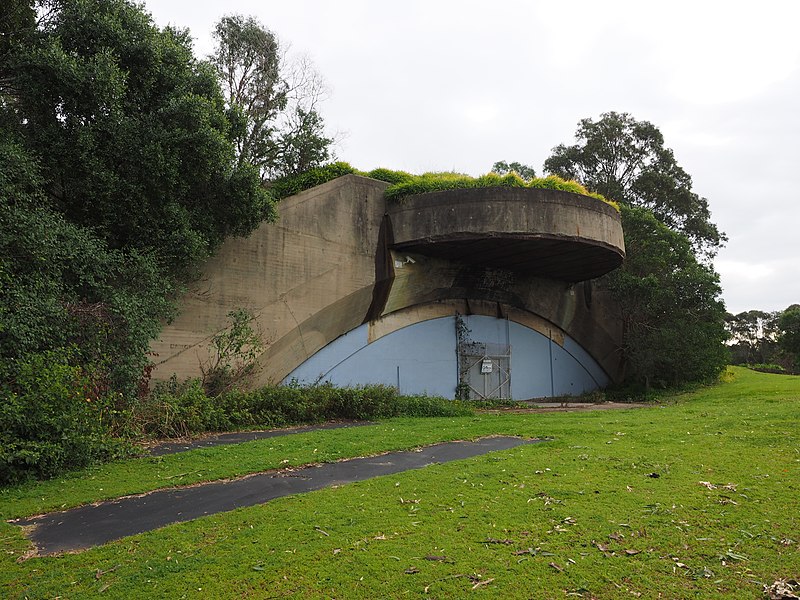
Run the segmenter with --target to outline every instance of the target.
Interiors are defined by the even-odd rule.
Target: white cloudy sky
[[[343,134],[337,157],[365,170],[380,166],[411,171],[454,170],[475,175],[485,173],[497,159],[532,164],[539,172],[553,145],[571,143],[579,119],[614,110],[657,124],[682,167],[693,176],[695,192],[709,199],[713,219],[731,239],[715,261],[728,311],[778,310],[800,301],[800,193],[796,177],[800,161],[800,65],[800,3],[790,0],[702,0],[664,2],[575,0],[539,1],[406,0],[393,2],[358,0],[228,0],[221,2],[190,0],[144,0],[158,25],[189,27],[195,39],[195,52],[203,57],[212,51],[211,29],[223,14],[254,15],[297,53],[308,54],[332,90],[321,111],[331,131]]]

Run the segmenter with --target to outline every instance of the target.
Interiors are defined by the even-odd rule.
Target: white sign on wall
[[[493,364],[491,358],[483,358],[481,366],[481,374],[488,374],[493,372]]]

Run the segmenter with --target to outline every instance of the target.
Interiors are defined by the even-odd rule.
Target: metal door
[[[471,342],[466,345],[459,357],[468,387],[468,398],[472,400],[493,399],[511,399],[510,346],[490,343]]]

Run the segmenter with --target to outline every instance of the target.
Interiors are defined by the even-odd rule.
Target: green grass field
[[[573,413],[495,414],[443,419],[396,419],[365,427],[314,432],[164,457],[122,461],[61,479],[0,491],[0,512],[5,520],[126,494],[283,467],[496,434],[551,438],[544,443],[279,500],[160,529],[77,554],[18,560],[32,549],[16,526],[0,522],[0,597],[9,598],[404,598],[408,597],[459,598],[475,596],[513,598],[764,598],[763,585],[800,576],[800,378],[735,369],[725,383],[672,398],[653,408]]]

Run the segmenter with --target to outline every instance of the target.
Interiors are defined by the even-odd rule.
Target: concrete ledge
[[[556,190],[496,187],[452,190],[416,195],[386,208],[393,225],[393,250],[411,252],[478,266],[505,269],[525,274],[571,282],[576,282],[598,277],[618,267],[624,259],[624,240],[619,213],[611,206],[594,198]]]

